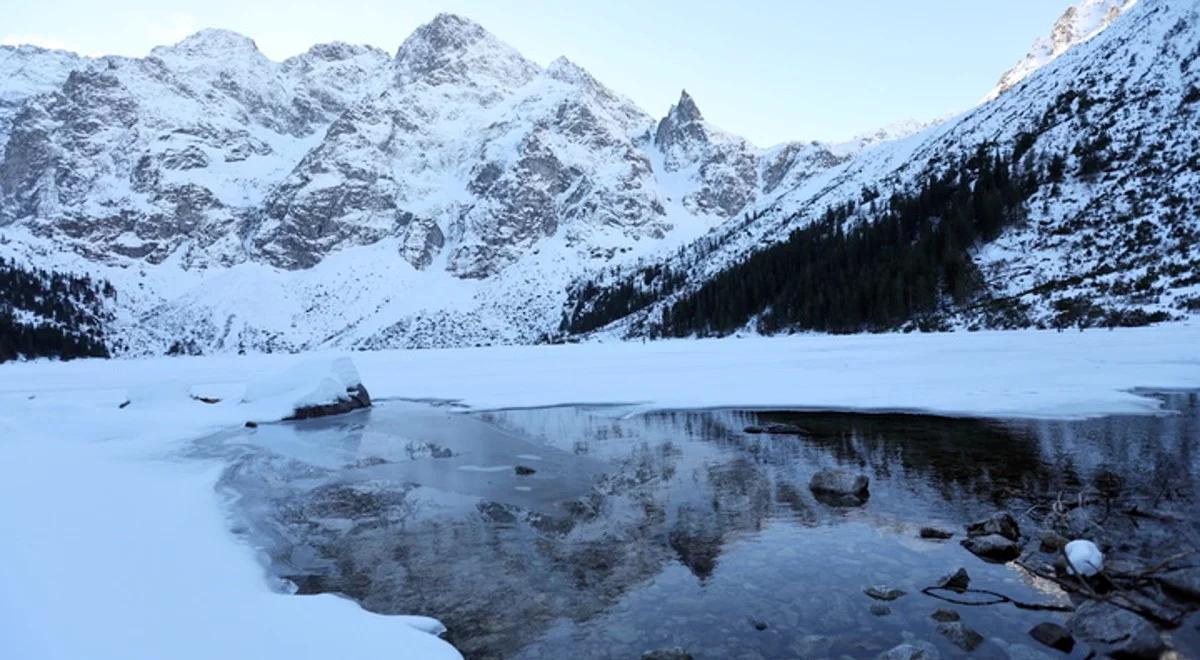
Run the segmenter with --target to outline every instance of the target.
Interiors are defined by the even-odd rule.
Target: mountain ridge
[[[1015,142],[990,116],[1007,113],[1015,127],[1031,125],[1032,91],[1046,75],[1035,71],[992,103],[942,122],[902,125],[839,145],[797,141],[762,150],[705,122],[699,103],[686,92],[657,120],[564,57],[540,68],[466,18],[442,14],[407,38],[395,52],[334,42],[276,63],[264,57],[248,36],[208,29],[144,58],[51,59],[47,69],[69,69],[56,87],[49,73],[22,77],[0,104],[0,226],[10,238],[0,252],[111,281],[121,295],[112,332],[130,352],[160,352],[176,344],[198,351],[444,346],[538,341],[557,337],[563,310],[578,309],[580,286],[604,287],[651,266],[674,269],[683,282],[604,332],[637,337],[670,298],[785,238],[836,198],[847,199],[912,178],[937,151],[961,152],[989,131]],[[1178,15],[1179,8],[1145,0],[1112,21],[1128,25],[1159,9]],[[998,251],[1019,241],[1008,233],[979,260],[982,271],[1013,260]],[[1070,48],[1043,66],[1090,70]],[[11,49],[0,51],[0,70],[16,70]],[[1035,325],[1044,315],[1034,309],[1024,321]],[[212,49],[241,56],[212,57]]]

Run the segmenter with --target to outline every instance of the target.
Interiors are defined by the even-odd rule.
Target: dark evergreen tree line
[[[80,357],[108,357],[109,351],[104,340],[103,325],[111,319],[105,309],[105,299],[115,297],[115,291],[109,282],[95,282],[88,277],[21,267],[0,257],[0,362],[19,358],[50,357],[65,359]]]
[[[726,335],[756,320],[758,330],[768,333],[791,329],[849,332],[895,328],[915,319],[920,326],[936,327],[936,313],[947,304],[965,305],[982,285],[968,251],[974,246],[995,239],[1006,226],[1025,219],[1024,202],[1037,186],[1036,173],[1013,166],[1011,156],[1001,156],[992,146],[984,145],[972,156],[927,179],[914,193],[893,195],[884,205],[873,199],[867,207],[848,205],[828,209],[821,219],[792,233],[788,240],[757,253],[725,271],[665,309],[656,333],[661,336]]]

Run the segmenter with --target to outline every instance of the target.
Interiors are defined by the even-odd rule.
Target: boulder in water
[[[814,474],[809,485],[810,489],[819,500],[829,504],[840,506],[856,506],[865,503],[869,497],[869,479],[866,475],[853,473],[845,470],[831,469],[825,469]]]
[[[1000,534],[990,534],[981,536],[973,536],[961,542],[963,546],[969,551],[983,559],[997,563],[1002,563],[1010,561],[1020,556],[1022,548],[1016,543]]]

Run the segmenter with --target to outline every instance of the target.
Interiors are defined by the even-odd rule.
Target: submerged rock
[[[899,589],[882,585],[874,585],[864,590],[865,594],[874,599],[884,601],[893,601],[907,594],[904,591]]]
[[[931,613],[931,618],[939,622],[952,622],[960,620],[960,616],[956,611],[945,608],[940,608]]]
[[[944,636],[954,644],[965,651],[970,652],[979,647],[984,641],[983,636],[974,630],[959,622],[940,623],[937,627],[938,632]]]
[[[870,606],[869,610],[872,615],[879,616],[885,616],[890,614],[891,610],[888,606],[877,603]]]
[[[674,647],[674,648],[654,650],[643,653],[641,657],[642,660],[693,660],[693,656],[680,647]]]
[[[744,433],[755,434],[775,434],[798,435],[806,433],[805,429],[796,425],[785,423],[769,423],[761,425],[749,425],[744,428]]]
[[[1088,601],[1080,606],[1068,622],[1067,629],[1075,638],[1087,644],[1097,653],[1117,658],[1157,660],[1165,647],[1162,638],[1150,623],[1133,613],[1103,601]]]
[[[969,537],[975,537],[993,535],[999,535],[1011,541],[1020,541],[1019,525],[1013,516],[1007,512],[998,512],[987,518],[967,525],[966,529]]]
[[[1070,632],[1060,625],[1050,622],[1043,622],[1031,629],[1030,634],[1035,640],[1049,647],[1069,654],[1074,647],[1075,641]]]
[[[962,545],[969,551],[979,557],[991,562],[1002,563],[1013,560],[1019,557],[1021,553],[1021,547],[1011,540],[999,534],[992,534],[981,536],[975,536],[962,541]]]
[[[880,654],[876,660],[940,660],[940,655],[935,646],[929,642],[921,641],[911,641],[894,647]]]
[[[940,540],[944,540],[952,538],[954,536],[954,532],[934,527],[922,527],[919,532],[919,537],[923,539]]]
[[[815,473],[810,482],[809,487],[817,499],[825,503],[837,506],[856,506],[864,504],[869,498],[869,478],[862,474],[855,474],[844,470],[826,469]]]

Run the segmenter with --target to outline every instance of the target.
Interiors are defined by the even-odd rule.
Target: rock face
[[[1097,653],[1121,659],[1144,660],[1158,659],[1165,647],[1162,638],[1147,621],[1128,611],[1100,601],[1089,601],[1079,606],[1066,627],[1078,640],[1084,642]]]
[[[844,470],[830,469],[825,469],[818,472],[811,478],[809,486],[814,495],[823,502],[846,506],[856,506],[864,504],[869,498],[869,479],[866,475],[853,473]]]

